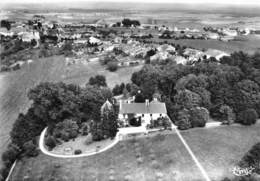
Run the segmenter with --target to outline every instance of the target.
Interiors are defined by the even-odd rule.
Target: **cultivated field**
[[[1,126],[0,131],[0,156],[5,149],[9,141],[9,133],[15,120],[20,112],[24,112],[29,107],[30,103],[26,95],[30,88],[44,81],[50,81],[54,82],[63,81],[67,83],[73,83],[81,85],[85,85],[88,81],[89,77],[97,74],[101,74],[106,76],[108,85],[112,87],[117,83],[130,81],[130,78],[133,72],[139,70],[142,66],[125,68],[120,69],[116,72],[112,73],[108,71],[102,66],[97,62],[92,62],[88,64],[84,65],[73,65],[68,68],[65,64],[65,58],[61,56],[52,57],[38,60],[30,64],[25,64],[21,70],[16,71],[9,73],[0,73],[0,122]],[[1,160],[0,163],[1,166]]]
[[[42,154],[35,158],[24,159],[18,163],[13,173],[11,181],[17,181],[23,178],[30,180],[39,180],[46,181],[53,178],[72,181],[95,180],[111,180],[122,181],[127,177],[132,178],[128,180],[149,181],[158,180],[158,177],[168,181],[179,180],[189,181],[194,180],[198,181],[204,179],[185,148],[175,133],[172,134],[168,134],[158,135],[151,137],[142,138],[121,142],[111,149],[104,153],[90,157],[74,159],[58,159],[46,156]],[[260,141],[260,134],[259,132],[260,124],[249,127],[239,126],[231,126],[208,129],[195,129],[181,132],[182,134],[201,163],[211,178],[217,181],[226,176],[231,176],[231,170],[236,163],[251,146]]]

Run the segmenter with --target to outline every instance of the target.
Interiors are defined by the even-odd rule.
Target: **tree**
[[[192,126],[191,124],[189,111],[186,109],[182,109],[184,110],[180,110],[178,113],[178,116],[176,122],[175,122],[178,128],[179,129],[181,130],[185,130],[191,128]]]
[[[82,131],[82,135],[88,135],[89,131],[89,125],[85,122],[83,122],[81,126]]]
[[[105,110],[103,114],[101,120],[102,118],[102,123],[104,131],[104,135],[105,137],[109,137],[111,138],[115,137],[118,130],[117,119],[116,115],[115,114],[114,109],[110,109],[112,110]]]
[[[40,135],[41,131],[46,127],[46,123],[44,122],[40,119],[34,114],[36,110],[34,108],[30,108],[27,113],[26,115],[22,114],[20,114],[15,122],[11,131],[10,134],[13,145],[14,144],[21,148],[22,148],[23,144],[33,139],[37,136]]]
[[[114,96],[120,95],[122,92],[121,93],[121,88],[117,83],[114,88],[112,90]]]
[[[183,108],[189,109],[200,105],[201,101],[201,99],[199,95],[193,92],[186,89],[184,90],[182,90],[178,91],[178,92],[174,98],[174,102],[178,105],[179,105]]]
[[[112,72],[115,72],[118,68],[118,63],[114,61],[112,63],[112,61],[107,64],[107,69]]]
[[[96,121],[91,124],[91,128],[92,140],[95,141],[99,141],[104,139],[104,135],[102,125],[102,123],[98,121]]]
[[[137,103],[141,103],[145,102],[145,99],[143,94],[140,90],[135,96],[135,100],[133,100]]]
[[[235,115],[232,108],[230,106],[226,105],[222,105],[220,108],[220,113],[222,113],[222,120],[224,121],[221,121],[225,124],[229,124],[228,125],[232,124],[235,120]]]
[[[2,161],[5,162],[9,162],[13,163],[17,158],[20,152],[20,151],[19,147],[13,144],[10,144],[7,149],[2,155]]]
[[[90,85],[95,85],[99,87],[106,87],[107,85],[105,76],[101,75],[97,75],[94,77],[90,77],[89,82]]]
[[[237,121],[242,124],[247,125],[251,125],[256,123],[258,116],[257,112],[253,109],[247,109],[245,110],[240,112],[237,117]]]
[[[24,155],[31,157],[37,156],[38,154],[37,147],[33,142],[32,140],[31,140],[27,142],[23,145]]]
[[[1,20],[1,27],[5,27],[8,31],[11,29],[11,25],[10,21],[6,20]]]
[[[73,139],[77,137],[78,133],[79,127],[76,121],[74,121],[71,119],[66,119],[62,122],[57,123],[57,124],[54,129],[53,134],[56,135],[61,135],[65,133],[65,131],[68,135],[69,139]]]
[[[46,146],[47,146],[51,149],[53,149],[56,145],[56,141],[54,137],[52,136],[48,136],[45,141]]]
[[[209,119],[209,111],[205,108],[199,107],[195,107],[197,108],[192,108],[189,112],[189,113],[191,117],[191,123],[192,127],[203,127],[207,124],[206,123]]]
[[[251,166],[251,167],[256,168],[253,171],[259,174],[260,172],[260,142],[256,144],[243,156],[243,157],[239,163],[239,164],[241,167],[245,167],[247,168]]]

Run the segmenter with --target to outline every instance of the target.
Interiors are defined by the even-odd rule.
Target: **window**
[[[150,114],[150,117],[152,117],[152,114]]]
[[[144,114],[142,114],[142,117],[144,117]]]
[[[163,114],[160,114],[160,118],[162,115]]]

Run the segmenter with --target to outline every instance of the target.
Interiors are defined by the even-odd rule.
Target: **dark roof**
[[[122,103],[119,112],[121,114],[142,113],[140,114],[151,113],[157,113],[161,114],[162,113],[166,114],[167,113],[165,103],[158,102],[156,103],[149,103],[149,106],[146,106],[146,103]]]

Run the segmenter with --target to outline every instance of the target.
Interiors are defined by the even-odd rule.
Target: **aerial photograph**
[[[260,0],[31,0],[0,0],[0,140],[0,181],[260,181]]]

